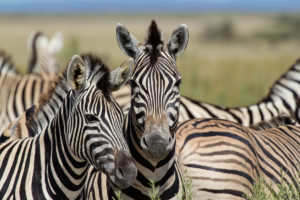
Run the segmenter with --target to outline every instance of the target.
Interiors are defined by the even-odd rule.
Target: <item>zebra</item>
[[[166,46],[161,37],[161,33],[158,28],[156,23],[153,19],[149,27],[145,42],[144,44],[140,43],[123,25],[118,24],[116,28],[117,39],[120,49],[134,60],[134,66],[130,73],[129,81],[131,88],[131,106],[124,123],[125,135],[131,154],[138,170],[137,178],[131,186],[126,189],[121,189],[121,199],[150,199],[149,193],[152,189],[149,182],[154,180],[154,184],[159,187],[158,196],[162,199],[173,199],[182,191],[184,197],[184,191],[182,175],[175,161],[175,140],[174,131],[177,125],[178,111],[180,96],[179,90],[181,79],[179,72],[176,65],[176,57],[183,53],[188,43],[188,31],[187,26],[183,24],[174,30]],[[86,183],[86,197],[90,199],[100,199],[105,195],[97,190],[103,183],[103,176],[93,176],[92,172],[90,176],[90,184]],[[107,189],[108,196],[102,199],[116,197],[113,189]]]
[[[0,118],[0,134],[9,123],[13,121],[19,116],[27,109],[38,102],[39,97],[43,92],[48,91],[49,86],[51,86],[56,75],[54,74],[49,74],[46,76],[42,76],[38,74],[29,74],[23,75],[18,72],[12,62],[6,54],[3,51],[0,55]]]
[[[48,96],[43,98],[37,107],[31,108],[26,125],[30,135],[34,135],[44,121],[45,113],[51,112],[52,106],[57,107],[56,102],[62,102],[60,107],[56,114],[42,132],[32,137],[5,142],[0,144],[0,199],[82,199],[82,190],[87,175],[88,167],[92,166],[108,175],[108,180],[112,187],[126,188],[131,184],[137,175],[137,171],[129,152],[123,133],[122,127],[124,116],[121,109],[111,97],[111,89],[113,85],[108,69],[100,59],[89,54],[79,56],[73,56],[62,76],[49,92]],[[61,92],[65,97],[60,96]]]
[[[180,124],[176,132],[176,156],[180,169],[187,172],[187,177],[192,180],[192,187],[193,198],[198,199],[243,199],[252,192],[253,184],[258,181],[261,177],[271,186],[271,190],[278,192],[279,188],[278,184],[286,184],[297,189],[300,187],[296,180],[299,180],[300,148],[300,138],[299,113],[295,125],[287,125],[265,130],[255,130],[227,120],[207,118],[201,118],[188,120]],[[285,123],[285,118],[280,119]],[[297,113],[300,109],[298,106]]]
[[[59,66],[56,59],[54,55],[58,53],[62,48],[63,44],[63,37],[61,32],[56,32],[53,37],[49,40],[48,39],[42,32],[38,31],[31,33],[27,43],[27,47],[30,53],[28,61],[27,72],[28,74],[32,73],[41,74],[48,74],[52,73],[56,74],[59,70]]]
[[[267,121],[273,117],[283,114],[290,115],[290,111],[294,112],[296,108],[296,102],[300,95],[300,58],[278,79],[274,83],[271,87],[269,93],[261,100],[251,105],[233,108],[227,107],[222,107],[208,103],[194,100],[194,99],[181,95],[180,99],[179,118],[179,123],[189,119],[200,118],[214,118],[225,119],[239,123],[245,126],[250,126],[261,121]],[[113,93],[114,97],[122,108],[125,114],[130,110],[130,86],[126,84],[126,86]]]
[[[0,134],[7,127],[9,123],[13,121],[27,109],[36,104],[40,95],[47,90],[52,83],[56,75],[58,68],[58,66],[54,57],[54,54],[60,50],[62,45],[62,34],[58,31],[50,41],[40,32],[32,33],[28,41],[28,48],[32,51],[29,60],[28,70],[29,74],[24,75],[19,73],[11,61],[10,57],[2,50],[0,54],[1,59],[0,76],[0,93],[2,94],[0,97]],[[9,74],[6,72],[6,68],[1,66],[6,64],[11,70]]]

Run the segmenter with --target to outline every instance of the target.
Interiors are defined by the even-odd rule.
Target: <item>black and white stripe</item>
[[[40,116],[48,112],[57,101],[62,103],[57,113],[44,130],[36,136],[23,139],[6,142],[0,145],[0,195],[2,200],[11,198],[22,199],[76,199],[81,198],[83,187],[89,166],[91,165],[108,175],[110,184],[122,188],[132,183],[136,175],[136,169],[130,157],[127,144],[123,137],[122,126],[124,117],[122,111],[111,97],[110,93],[109,72],[99,59],[89,55],[83,55],[82,57],[74,56],[60,81],[49,96],[39,107],[27,122],[26,126],[30,132],[35,132],[42,122]],[[60,88],[67,88],[67,94],[63,100],[58,97],[60,93],[65,94]]]
[[[11,71],[9,73],[4,66],[0,68],[0,95],[0,119],[0,133],[7,127],[9,123],[13,121],[27,109],[37,103],[39,97],[43,92],[47,91],[52,82],[55,77],[59,67],[58,66],[54,54],[60,50],[62,46],[62,34],[58,31],[55,36],[48,41],[47,37],[40,32],[36,32],[32,33],[28,41],[28,47],[30,51],[28,70],[29,74],[23,75],[16,70],[10,59],[6,56],[4,52],[0,53],[0,59],[3,65],[10,66]]]
[[[1,132],[7,127],[9,123],[13,121],[19,116],[27,109],[33,105],[38,103],[38,99],[43,92],[47,91],[53,80],[55,76],[50,74],[47,76],[41,76],[37,74],[31,74],[23,75],[19,74],[12,63],[8,57],[1,53],[0,58],[2,62],[0,69],[0,131]],[[7,71],[7,66],[9,66],[10,71]]]

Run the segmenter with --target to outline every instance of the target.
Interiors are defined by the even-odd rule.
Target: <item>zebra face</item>
[[[85,160],[97,169],[105,173],[112,186],[123,189],[131,185],[135,179],[137,174],[137,170],[131,157],[127,144],[123,135],[123,126],[124,116],[122,110],[112,98],[110,92],[111,84],[108,69],[96,69],[101,66],[100,60],[96,62],[95,68],[88,66],[96,61],[86,61],[87,57],[83,57],[83,61],[80,57],[74,61],[75,69],[69,77],[75,77],[75,80],[70,83],[79,89],[74,90],[74,103],[72,111],[69,116],[67,136],[70,147],[78,158]],[[89,70],[89,75],[84,73]],[[89,67],[87,70],[84,67]]]
[[[145,44],[141,44],[136,38],[132,36],[124,26],[118,24],[117,29],[117,35],[118,43],[122,51],[134,59],[134,67],[131,73],[130,81],[131,91],[131,101],[130,118],[134,128],[135,136],[139,141],[138,145],[149,159],[161,160],[167,156],[170,151],[174,148],[174,132],[177,125],[179,113],[180,94],[179,90],[181,79],[176,64],[176,57],[184,51],[188,41],[188,33],[186,25],[182,25],[173,32],[166,47],[164,45],[161,35],[154,20],[152,22],[148,31]]]
[[[149,56],[147,59],[143,58],[143,63],[136,67],[131,78],[130,83],[132,92],[131,109],[132,118],[136,133],[140,141],[140,146],[149,158],[159,160],[165,157],[170,152],[174,145],[174,131],[176,127],[178,119],[180,99],[180,87],[181,79],[174,60],[168,55],[166,50],[162,50],[161,54],[164,55],[158,57],[157,61],[152,67]],[[166,66],[170,69],[165,70]]]

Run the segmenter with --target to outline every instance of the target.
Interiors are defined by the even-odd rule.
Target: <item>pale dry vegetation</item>
[[[51,36],[57,30],[63,31],[65,42],[64,49],[58,56],[60,62],[63,66],[72,54],[89,51],[99,54],[109,66],[114,67],[127,58],[118,47],[115,35],[115,26],[119,22],[125,25],[140,41],[144,40],[145,32],[152,18],[156,20],[167,40],[175,27],[182,23],[187,23],[190,33],[190,39],[188,47],[184,54],[178,58],[178,64],[183,78],[182,94],[201,100],[224,106],[240,106],[256,102],[266,95],[270,86],[300,55],[300,42],[297,30],[291,30],[290,27],[294,27],[299,15],[281,16],[273,14],[204,14],[183,15],[181,14],[144,16],[136,15],[127,16],[113,15],[69,16],[0,16],[0,47],[11,54],[16,64],[23,72],[27,62],[26,40],[31,31],[40,30]]]

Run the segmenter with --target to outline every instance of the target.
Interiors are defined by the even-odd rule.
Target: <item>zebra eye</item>
[[[88,122],[93,123],[98,122],[99,121],[97,117],[91,114],[89,114],[85,115],[85,116]]]
[[[175,87],[179,88],[181,84],[182,80],[180,78],[179,81],[178,79],[174,85]]]
[[[136,88],[137,87],[138,87],[137,83],[135,81],[131,80],[130,79],[129,83],[132,89]]]

